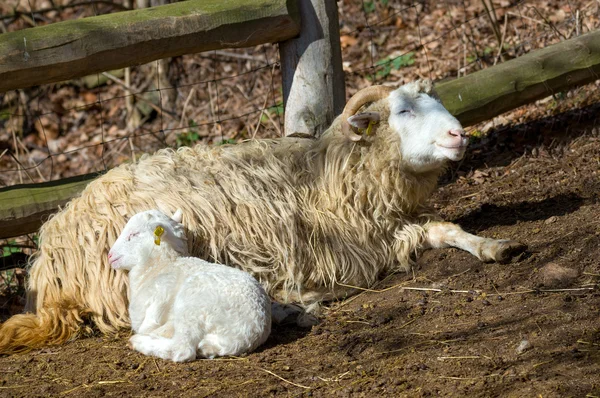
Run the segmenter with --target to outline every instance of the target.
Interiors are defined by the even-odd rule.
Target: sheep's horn
[[[353,141],[360,141],[363,137],[353,132],[350,125],[347,120],[351,116],[355,114],[363,105],[369,102],[373,102],[387,97],[395,89],[391,87],[380,85],[372,86],[359,91],[350,99],[346,105],[342,114],[342,132]]]

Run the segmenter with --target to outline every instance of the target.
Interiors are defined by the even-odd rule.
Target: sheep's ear
[[[361,130],[368,128],[370,124],[374,124],[380,122],[380,114],[377,112],[362,112],[364,113],[359,113],[352,116],[347,119],[348,123],[355,128]]]
[[[177,209],[176,211],[171,218],[172,218],[172,220],[178,223],[180,223],[182,222],[182,218],[183,214],[181,209]]]

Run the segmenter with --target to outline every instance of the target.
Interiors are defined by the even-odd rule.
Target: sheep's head
[[[468,141],[466,135],[459,121],[450,114],[439,101],[429,95],[432,88],[431,81],[417,81],[402,86],[395,90],[385,86],[373,86],[358,92],[347,104],[342,115],[342,130],[353,141],[361,141],[370,139],[365,137],[370,127],[380,122],[382,115],[378,112],[370,112],[356,113],[362,106],[370,102],[386,101],[389,109],[389,116],[387,123],[392,131],[399,135],[402,158],[408,164],[417,171],[426,171],[437,168],[449,160],[457,161],[463,158]],[[359,135],[352,130],[366,132]]]
[[[110,250],[108,256],[109,262],[112,268],[130,270],[137,264],[144,261],[156,248],[169,248],[181,255],[188,255],[186,234],[182,223],[182,210],[177,210],[173,217],[169,217],[157,209],[135,214],[128,222]]]

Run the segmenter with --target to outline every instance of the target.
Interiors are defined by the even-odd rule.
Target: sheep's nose
[[[464,130],[460,129],[453,129],[448,131],[448,134],[455,137],[459,137],[466,138],[466,133]]]
[[[113,256],[113,254],[114,253],[110,252],[109,251],[108,256],[109,262]]]

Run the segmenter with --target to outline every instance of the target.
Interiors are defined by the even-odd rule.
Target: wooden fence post
[[[342,112],[345,102],[345,81],[342,66],[337,3],[333,0],[298,0],[301,23],[300,36],[280,43],[280,52],[285,110],[285,134],[300,133],[315,135],[322,133],[331,123],[336,116]]]

